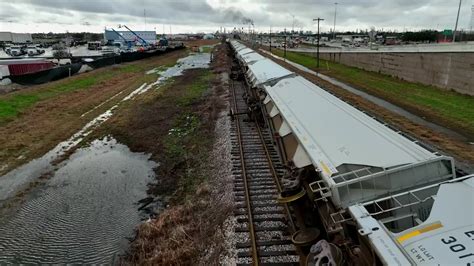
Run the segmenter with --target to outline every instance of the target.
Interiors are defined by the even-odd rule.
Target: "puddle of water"
[[[150,74],[158,74],[159,78],[155,82],[143,87],[138,89],[134,94],[135,95],[141,94],[145,92],[154,87],[161,85],[170,78],[182,75],[184,71],[190,69],[205,68],[209,68],[210,58],[210,53],[201,53],[199,54],[192,54],[184,58],[180,58],[175,65],[164,70],[161,68],[155,68],[145,73]]]
[[[156,68],[151,70],[146,73],[148,74],[157,73],[161,77],[168,78],[176,76],[182,75],[183,71],[188,69],[203,68],[208,68],[210,61],[210,53],[195,53],[183,58],[180,58],[177,62],[175,66],[168,68],[164,70],[161,68]]]
[[[132,235],[134,226],[140,221],[137,202],[146,196],[146,185],[154,176],[153,168],[158,165],[149,159],[149,155],[131,152],[128,147],[119,143],[114,138],[105,138],[91,143],[90,147],[79,149],[64,162],[45,186],[37,189],[27,197],[25,202],[18,211],[0,220],[0,263],[49,263],[110,263],[128,246],[125,238]]]
[[[181,75],[185,69],[205,68],[209,66],[210,54],[195,54],[179,60],[175,66],[156,72],[160,75],[156,82],[142,85],[126,96],[118,103],[93,119],[67,140],[59,144],[43,156],[13,170],[0,178],[0,204],[4,203],[17,192],[44,173],[54,173],[52,178],[25,196],[24,201],[16,212],[0,218],[0,262],[13,263],[112,263],[116,259],[116,255],[127,247],[128,243],[125,237],[131,236],[134,227],[140,220],[138,208],[134,203],[146,196],[146,186],[154,176],[153,168],[158,165],[149,160],[149,156],[130,152],[127,146],[117,143],[114,139],[108,138],[92,142],[90,147],[78,149],[65,161],[54,167],[53,162],[75,147],[90,133],[113,115],[113,111],[124,101],[131,100],[140,94],[152,88],[157,88],[169,78]],[[153,206],[160,208],[160,203],[154,202]],[[111,97],[117,97],[120,93]]]
[[[152,88],[157,88],[167,80],[172,77],[179,76],[187,69],[204,68],[209,68],[210,57],[210,53],[200,53],[198,54],[192,54],[184,58],[179,59],[175,66],[166,69],[158,72],[159,78],[154,83],[148,84],[144,83],[139,87],[126,96],[117,104],[93,119],[88,123],[79,131],[72,136],[67,140],[58,144],[57,146],[41,157],[33,160],[11,171],[0,178],[0,205],[5,200],[11,197],[29,182],[47,172],[54,171],[54,167],[52,163],[78,144],[97,127],[109,119],[113,115],[113,111],[119,106],[121,102],[131,100],[135,97],[147,91]],[[117,95],[111,96],[116,98]],[[97,109],[97,106],[92,109]],[[103,104],[102,102],[99,106]]]
[[[335,85],[353,93],[366,99],[375,104],[393,112],[406,118],[413,122],[418,124],[423,125],[436,131],[445,134],[450,137],[457,139],[464,142],[470,142],[465,136],[458,133],[452,130],[431,122],[426,120],[423,118],[412,113],[407,111],[404,109],[379,98],[359,90],[337,80],[323,74],[314,71],[306,67],[291,61],[268,52],[264,50],[259,50],[262,52],[280,60],[282,60],[298,69],[316,76]]]
[[[9,198],[15,194],[19,189],[27,183],[43,174],[54,170],[53,162],[62,156],[68,151],[78,144],[98,126],[109,119],[112,115],[114,109],[118,107],[115,105],[103,113],[92,120],[67,140],[60,143],[54,148],[41,157],[33,160],[11,171],[0,178],[0,202]]]

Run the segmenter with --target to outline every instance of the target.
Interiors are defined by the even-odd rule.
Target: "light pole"
[[[459,0],[459,5],[457,15],[455,26],[453,34],[453,44],[455,41],[456,37],[457,25],[458,27],[458,22],[460,11],[462,0]]]
[[[335,40],[335,31],[336,23],[337,11],[337,7],[338,3],[337,2],[333,3],[335,4],[334,21],[333,32],[333,40]]]
[[[292,21],[292,34],[294,32],[295,18],[295,16],[294,15],[290,13],[290,15],[291,15],[293,20]]]
[[[473,33],[474,17],[474,5],[472,5],[471,10],[471,20],[470,27],[470,31],[471,35]]]
[[[320,65],[319,58],[319,54],[320,38],[320,29],[319,25],[320,21],[321,21],[325,20],[318,17],[317,19],[313,19],[313,21],[317,21],[317,67],[318,69]]]

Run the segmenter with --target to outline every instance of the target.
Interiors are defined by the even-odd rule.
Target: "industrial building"
[[[22,33],[4,32],[0,32],[0,42],[7,43],[23,43],[32,42],[32,35],[29,33]]]
[[[134,31],[134,33],[130,31],[121,31],[105,30],[104,35],[104,40],[107,42],[124,42],[124,39],[131,42],[138,41],[140,41],[138,37],[133,34],[135,33],[144,40],[149,43],[153,43],[153,44],[157,42],[157,36],[155,31]],[[118,35],[120,34],[121,36]]]

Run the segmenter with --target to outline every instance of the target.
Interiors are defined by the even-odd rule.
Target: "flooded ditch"
[[[79,149],[55,171],[54,176],[43,186],[38,187],[34,192],[26,196],[24,204],[14,213],[0,218],[0,261],[12,263],[111,263],[127,245],[126,237],[131,236],[134,227],[140,220],[137,201],[146,197],[146,185],[154,176],[153,168],[157,166],[156,162],[149,161],[149,155],[131,152],[127,147],[108,137],[93,141],[89,147]]]
[[[24,263],[28,264],[45,263],[113,263],[128,246],[127,237],[132,237],[134,227],[147,216],[139,210],[147,203],[138,203],[146,197],[147,184],[155,178],[154,169],[159,164],[149,160],[150,155],[131,152],[127,146],[117,142],[112,136],[93,141],[88,145],[81,144],[86,136],[112,116],[122,102],[130,100],[150,89],[159,89],[164,82],[173,77],[181,75],[186,69],[207,68],[209,64],[210,54],[200,53],[181,58],[174,66],[167,68],[158,68],[148,71],[147,74],[159,74],[156,82],[149,84],[145,83],[127,95],[115,94],[114,98],[121,97],[114,106],[92,119],[79,131],[65,141],[60,143],[43,156],[13,170],[0,178],[0,205],[3,209],[0,219],[0,263]],[[21,193],[21,202],[13,208],[8,208],[8,203]],[[43,176],[49,177],[38,184],[31,186]],[[93,109],[98,109],[102,104]]]

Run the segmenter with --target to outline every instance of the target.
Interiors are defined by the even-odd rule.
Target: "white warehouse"
[[[32,42],[32,35],[29,33],[22,33],[4,32],[0,32],[0,42],[20,43],[23,43]]]

